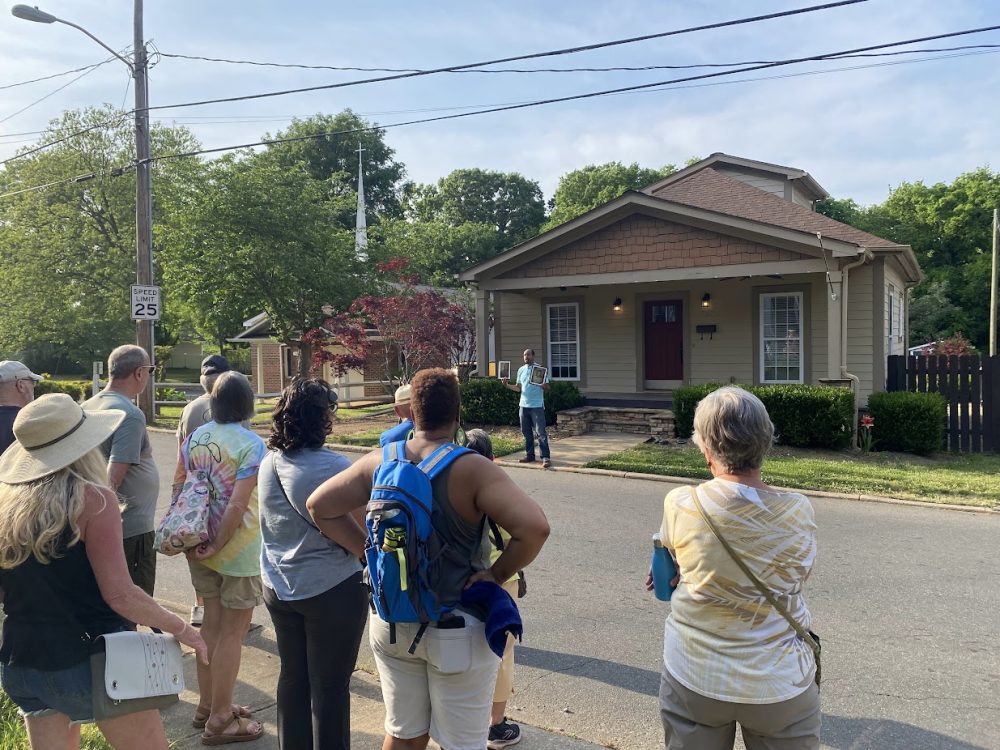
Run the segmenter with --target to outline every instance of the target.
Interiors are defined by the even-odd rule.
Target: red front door
[[[683,377],[683,336],[682,303],[679,299],[678,300],[648,301],[644,303],[644,351],[645,357],[644,374],[647,387],[667,387],[667,384],[657,381],[681,381]]]

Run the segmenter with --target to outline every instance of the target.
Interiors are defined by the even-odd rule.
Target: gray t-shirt
[[[189,403],[183,409],[179,422],[177,432],[178,442],[182,442],[190,434],[203,425],[212,420],[210,394],[205,393]]]
[[[88,411],[119,410],[125,412],[126,418],[109,439],[100,448],[109,462],[130,464],[117,494],[125,506],[122,513],[123,537],[128,538],[153,531],[155,526],[155,511],[159,488],[159,475],[153,459],[151,444],[148,436],[144,414],[131,400],[116,392],[104,390],[82,404],[83,408]]]
[[[339,545],[323,536],[312,525],[305,503],[311,493],[323,482],[351,465],[350,459],[324,448],[313,450],[307,449],[288,453],[271,451],[262,460],[258,475],[258,497],[262,537],[261,572],[263,581],[283,601],[307,599],[324,593],[361,569],[359,561]],[[275,479],[275,465],[282,486],[287,494],[288,501]]]

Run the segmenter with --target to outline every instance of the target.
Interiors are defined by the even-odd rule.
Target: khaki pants
[[[664,728],[666,750],[732,750],[735,738],[736,723],[739,722],[747,750],[818,750],[821,722],[820,704],[818,688],[813,681],[805,692],[789,700],[771,704],[745,704],[722,701],[703,696],[681,685],[664,668],[661,675],[659,699],[661,716]]]
[[[516,639],[508,633],[506,644],[497,676],[493,699],[493,703],[508,702],[513,693],[514,659],[514,651]],[[518,589],[518,579],[514,579],[503,584],[504,590],[516,600]]]

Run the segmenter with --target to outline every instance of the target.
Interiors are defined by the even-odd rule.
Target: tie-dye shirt
[[[206,472],[220,502],[228,502],[238,480],[256,476],[261,462],[266,452],[266,446],[260,437],[239,424],[219,424],[211,420],[193,432],[182,445],[181,454],[187,468]],[[221,574],[238,577],[255,576],[260,574],[261,533],[259,521],[257,489],[254,485],[243,521],[223,549],[216,554],[201,561],[206,566]]]
[[[666,620],[664,632],[664,664],[674,679],[693,691],[716,700],[748,704],[776,703],[797,696],[813,683],[815,667],[813,653],[781,615],[774,610],[721,545],[694,505],[691,487],[679,487],[665,497],[661,537],[674,552],[680,572],[680,582],[671,599],[671,611]],[[748,486],[717,479],[698,486],[700,501],[723,535],[748,566],[805,629],[810,627],[811,617],[801,590],[816,557],[816,528],[813,509],[808,499],[797,493],[758,490]]]

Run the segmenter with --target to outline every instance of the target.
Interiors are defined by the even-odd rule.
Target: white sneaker
[[[195,605],[191,607],[189,622],[193,627],[199,627],[203,624],[204,611],[204,607],[200,605]]]

